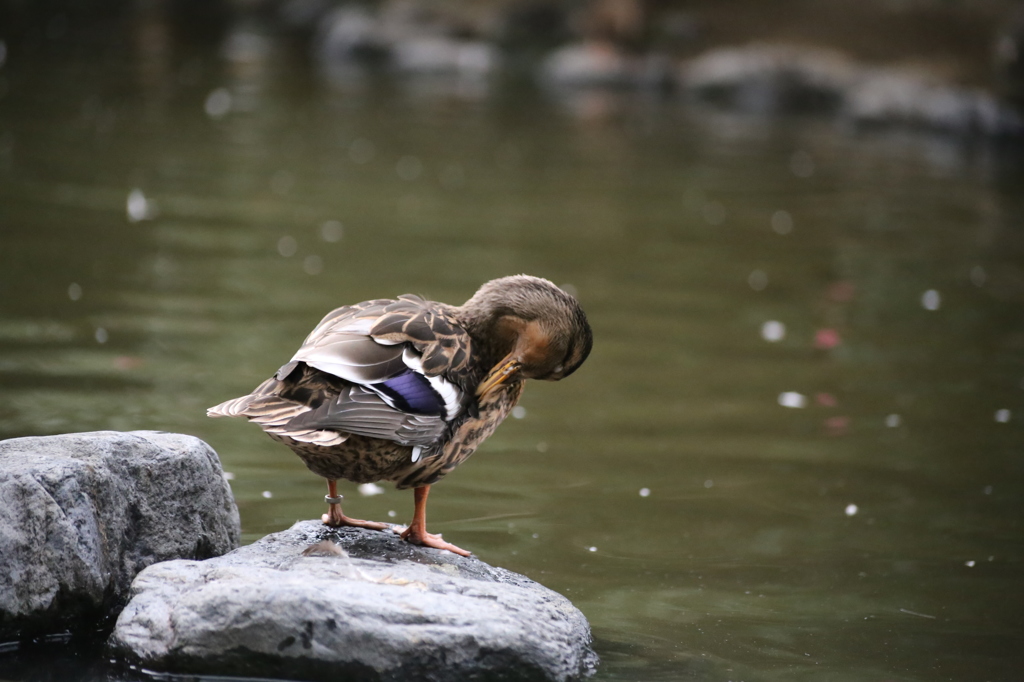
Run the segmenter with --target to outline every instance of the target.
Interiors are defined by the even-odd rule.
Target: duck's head
[[[482,398],[502,385],[526,379],[559,380],[574,372],[586,359],[592,349],[592,333],[586,317],[575,298],[546,279],[524,275],[519,275],[488,281],[458,310],[475,342],[485,347],[485,356],[496,362],[478,385],[477,395]]]

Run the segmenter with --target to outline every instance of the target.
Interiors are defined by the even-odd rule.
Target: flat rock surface
[[[215,557],[237,547],[240,535],[239,515],[215,451],[196,437],[151,431],[121,432],[108,431],[12,439],[0,442],[0,642],[69,630],[101,630],[104,621],[110,622],[127,600],[131,580],[147,565],[170,559]]]
[[[132,599],[119,618],[109,644],[117,654],[146,668],[178,673],[320,680],[566,680],[586,675],[596,666],[587,620],[566,598],[523,576],[447,552],[410,545],[391,533],[350,528],[331,530],[318,521],[306,521],[221,557],[205,561],[172,561],[149,567],[134,580]]]

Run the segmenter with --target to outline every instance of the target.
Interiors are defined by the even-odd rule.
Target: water
[[[603,661],[598,680],[864,680],[1015,679],[1021,666],[1024,539],[1024,201],[1021,150],[1008,142],[986,143],[887,131],[854,131],[821,119],[753,119],[649,96],[597,92],[566,98],[512,84],[326,77],[307,67],[285,41],[251,24],[233,27],[241,54],[180,44],[160,21],[144,15],[28,52],[8,49],[0,108],[0,437],[101,429],[159,429],[195,434],[215,446],[233,479],[246,543],[322,512],[324,485],[295,456],[242,421],[206,419],[204,408],[248,391],[282,364],[324,312],[345,303],[409,292],[460,304],[486,279],[525,271],[576,288],[597,339],[587,365],[563,383],[527,386],[522,419],[512,419],[430,497],[430,528],[489,562],[519,571],[569,596],[590,619]],[[362,518],[408,520],[412,494],[392,490],[366,498],[346,484],[347,511]]]

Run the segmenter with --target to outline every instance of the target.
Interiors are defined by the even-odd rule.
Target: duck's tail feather
[[[312,428],[288,428],[292,419],[311,410],[309,406],[276,395],[273,391],[280,382],[272,378],[264,382],[251,394],[233,399],[207,409],[208,417],[232,417],[243,416],[256,423],[269,434],[326,447],[340,444],[348,438],[348,433]]]

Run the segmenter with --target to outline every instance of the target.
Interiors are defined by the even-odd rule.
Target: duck
[[[312,472],[328,480],[327,511],[321,518],[325,525],[397,532],[409,543],[469,556],[468,552],[426,531],[426,504],[431,487],[468,459],[508,416],[521,397],[526,379],[558,381],[576,372],[591,352],[594,334],[577,299],[545,278],[516,274],[486,282],[460,307],[407,294],[348,305],[329,312],[306,338],[292,358],[250,393],[207,409],[209,417],[244,417],[258,425],[269,437],[288,446]],[[406,528],[345,516],[336,482],[343,479],[357,484],[390,480],[399,490],[414,489],[414,516]]]

